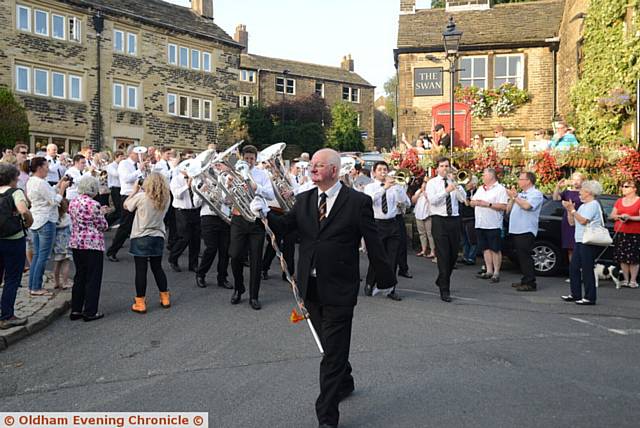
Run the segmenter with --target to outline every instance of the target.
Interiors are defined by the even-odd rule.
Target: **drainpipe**
[[[559,49],[560,39],[559,37],[555,37],[546,39],[545,38],[545,42],[549,42],[550,46],[549,48],[552,53],[553,57],[553,75],[552,73],[553,81],[553,98],[552,117],[552,121],[556,122],[559,120],[558,107],[558,92],[557,69],[557,54]]]
[[[96,46],[97,64],[96,72],[97,76],[97,98],[96,125],[96,140],[94,145],[94,149],[97,153],[101,150],[102,134],[101,102],[101,40],[102,36],[101,35],[104,28],[104,18],[99,10],[96,15],[93,16],[93,23],[96,34],[97,48]]]

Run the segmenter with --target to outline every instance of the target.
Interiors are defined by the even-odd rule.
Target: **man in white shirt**
[[[170,188],[173,199],[172,205],[175,210],[176,215],[177,239],[170,249],[169,262],[171,268],[176,272],[182,272],[177,260],[188,246],[189,249],[188,258],[188,267],[189,271],[195,272],[198,266],[198,260],[200,248],[200,209],[195,205],[194,194],[191,188],[192,180],[184,170],[177,169],[173,174],[170,184]]]
[[[399,240],[396,264],[398,275],[407,278],[413,278],[409,271],[407,259],[407,254],[408,238],[406,228],[404,215],[407,209],[411,206],[411,202],[407,194],[407,190],[406,185],[396,185],[391,189],[396,191],[397,195],[397,209],[396,220],[399,232]]]
[[[460,244],[460,236],[461,226],[459,212],[459,199],[463,199],[462,190],[449,177],[451,167],[450,158],[441,157],[436,160],[437,166],[437,176],[428,181],[426,188],[426,192],[430,207],[430,215],[432,219],[432,233],[434,240],[438,271],[436,283],[440,290],[441,300],[448,303],[452,301],[450,294],[450,278],[456,263]]]
[[[68,169],[65,173],[65,176],[70,178],[71,183],[66,192],[66,198],[70,201],[74,199],[78,196],[78,184],[80,180],[83,176],[88,176],[92,175],[88,172],[85,172],[86,166],[86,158],[81,154],[76,154],[73,158],[73,166]]]
[[[364,193],[372,198],[374,218],[377,229],[384,248],[394,270],[394,276],[400,239],[398,225],[396,218],[399,202],[404,201],[400,196],[394,177],[388,176],[388,164],[383,161],[377,161],[372,168],[375,179],[364,188]],[[371,296],[373,289],[377,284],[377,279],[375,275],[374,267],[370,264],[367,273],[364,292],[366,296]],[[391,299],[399,302],[402,298],[395,292],[395,285],[392,290],[387,296]]]
[[[143,177],[144,163],[139,163],[140,155],[132,151],[135,146],[131,145],[127,149],[127,158],[121,161],[118,165],[118,176],[120,181],[121,189],[120,194],[123,205],[126,200],[133,192],[134,184]],[[118,262],[117,253],[131,233],[135,213],[123,209],[120,225],[110,247],[106,250],[107,260],[114,262]]]
[[[153,171],[161,173],[167,179],[167,183],[170,184],[173,173],[175,169],[176,160],[175,155],[175,151],[169,147],[162,147],[159,151],[160,158],[153,166]],[[171,199],[169,207],[164,219],[165,226],[167,230],[167,247],[170,251],[177,239],[177,227],[175,210],[173,206],[173,195],[171,194]]]
[[[108,215],[107,216],[107,220],[110,226],[114,227],[119,226],[119,221],[122,216],[122,201],[120,193],[121,187],[118,172],[118,165],[125,157],[124,152],[120,150],[114,151],[114,160],[106,167],[107,175],[107,184],[111,194],[111,197],[115,210]]]
[[[501,125],[497,125],[494,130],[495,139],[490,143],[495,149],[497,153],[503,153],[509,150],[510,144],[510,140],[504,136],[504,129]]]
[[[479,187],[469,203],[475,210],[475,225],[478,249],[483,251],[486,272],[478,274],[478,278],[489,279],[491,283],[498,283],[500,279],[500,272],[502,260],[501,246],[502,242],[501,235],[504,217],[509,198],[506,189],[498,181],[495,169],[489,167],[483,171],[483,185]]]
[[[58,148],[56,144],[51,143],[47,145],[46,150],[46,155],[45,157],[48,162],[49,166],[49,171],[47,175],[46,181],[48,181],[51,186],[55,186],[60,180],[63,177],[66,170],[64,166],[62,165],[58,156]]]
[[[255,310],[262,309],[259,301],[260,277],[265,232],[262,222],[258,219],[252,222],[245,220],[235,208],[232,212],[232,220],[230,230],[231,241],[229,253],[231,258],[231,265],[234,278],[234,292],[231,299],[231,304],[236,305],[241,302],[241,297],[245,290],[243,274],[244,260],[247,253],[249,254],[250,272],[249,286],[250,298],[250,306]],[[269,201],[275,199],[274,192],[269,177],[265,171],[255,167],[258,152],[255,146],[247,145],[242,148],[242,159],[250,165],[250,173],[256,186],[252,189],[256,195],[261,196]]]

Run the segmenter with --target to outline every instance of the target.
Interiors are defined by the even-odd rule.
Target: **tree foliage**
[[[365,148],[362,139],[361,132],[357,124],[357,112],[347,103],[341,102],[333,106],[331,110],[332,120],[332,125],[328,133],[328,142],[330,147],[340,152],[345,151],[364,151]]]
[[[13,148],[17,142],[27,142],[29,138],[29,126],[27,114],[24,108],[15,98],[12,92],[6,88],[0,87],[0,147],[5,148]]]
[[[397,75],[392,75],[384,84],[385,97],[386,99],[385,106],[386,114],[395,120],[396,116],[397,102],[397,92],[398,82]]]

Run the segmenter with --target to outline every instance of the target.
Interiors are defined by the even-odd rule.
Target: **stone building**
[[[434,107],[450,101],[448,63],[445,59],[442,35],[450,15],[454,18],[457,29],[463,31],[459,52],[458,68],[464,70],[456,74],[456,83],[466,87],[472,85],[485,89],[496,88],[504,82],[511,82],[530,94],[531,100],[506,117],[498,117],[494,113],[483,119],[472,117],[470,131],[493,138],[493,128],[501,124],[513,145],[527,147],[527,142],[533,140],[534,131],[541,128],[548,129],[559,113],[557,101],[558,86],[556,82],[557,54],[561,40],[559,35],[565,4],[565,0],[543,0],[520,3],[493,5],[491,0],[447,0],[447,8],[416,10],[416,0],[401,0],[397,48],[394,53],[399,82],[398,117],[398,135],[405,133],[410,140],[415,140],[420,131],[428,131],[438,122],[449,128],[449,114],[437,119],[433,118]],[[456,130],[457,141],[469,143],[470,133],[464,135]],[[434,85],[435,91],[422,91],[418,84]],[[418,82],[421,76],[429,76],[430,81]]]
[[[248,52],[248,33],[245,25],[238,25],[233,39],[245,47],[240,59],[238,103],[240,107],[245,107],[254,101],[267,105],[298,100],[315,94],[325,99],[329,107],[339,102],[349,102],[358,113],[358,123],[362,131],[365,147],[373,148],[375,139],[374,120],[374,91],[375,87],[355,72],[354,61],[350,55],[343,58],[340,67],[334,67],[255,55]]]
[[[73,153],[86,145],[112,150],[129,144],[171,146],[181,149],[198,149],[217,141],[218,129],[226,123],[230,112],[236,108],[240,46],[213,22],[213,0],[193,0],[191,8],[181,7],[159,0],[5,0],[0,3],[0,85],[10,87],[26,107],[30,123],[31,148],[36,151],[50,142],[58,144],[59,150]]]
[[[375,137],[375,145],[376,149],[390,149],[393,144],[393,134],[394,120],[387,111],[386,106],[386,102],[387,100],[385,96],[379,96],[374,103],[375,108],[374,115]]]

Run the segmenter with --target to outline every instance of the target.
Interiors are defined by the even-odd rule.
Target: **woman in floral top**
[[[78,186],[78,197],[72,200],[69,205],[69,213],[72,223],[71,237],[68,245],[72,250],[76,273],[74,278],[70,319],[75,320],[93,321],[102,318],[103,314],[98,312],[98,306],[103,270],[104,232],[109,228],[99,203],[92,198],[99,192],[99,182],[97,178],[91,176],[81,177]]]

